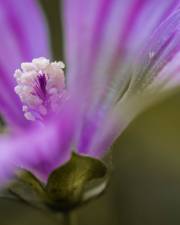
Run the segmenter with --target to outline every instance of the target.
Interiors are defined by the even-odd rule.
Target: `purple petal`
[[[148,91],[153,92],[153,97],[157,97],[155,95],[175,86],[179,86],[180,79],[179,76],[180,66],[179,62],[180,56],[180,10],[177,10],[163,22],[149,38],[142,52],[139,56],[136,70],[134,70],[133,78],[126,94],[122,100],[118,102],[114,108],[112,113],[109,117],[109,120],[104,124],[104,128],[100,136],[100,134],[96,136],[96,140],[94,140],[94,146],[95,152],[92,154],[103,154],[103,150],[104,146],[109,147],[112,143],[134,118],[136,116],[146,107],[148,106],[148,100],[150,105],[154,100],[148,95]],[[147,95],[149,97],[144,102],[143,97]],[[137,104],[137,101],[141,102],[141,104]],[[153,52],[152,56],[148,55]]]
[[[165,20],[157,29],[147,41],[146,45],[139,57],[137,64],[137,70],[135,70],[132,81],[130,87],[130,92],[137,88],[139,89],[144,88],[149,85],[152,81],[156,82],[156,79],[159,73],[166,65],[168,63],[175,57],[180,50],[180,10],[177,10],[174,14]]]
[[[132,57],[132,52],[138,53],[137,52],[149,35],[156,27],[161,22],[164,17],[169,15],[174,8],[178,7],[179,1],[166,1],[168,2],[161,1],[162,4],[157,4],[156,0],[151,1],[131,0],[127,1],[107,0],[94,0],[90,1],[86,0],[78,0],[77,1],[69,0],[64,1],[65,9],[65,26],[66,34],[65,38],[66,42],[67,64],[70,70],[69,85],[74,82],[78,86],[80,82],[86,85],[84,88],[87,92],[87,85],[94,81],[93,85],[102,76],[105,78],[104,72],[106,72],[107,76],[111,76],[108,72],[117,62],[119,67],[120,60],[124,59],[125,56]],[[149,16],[153,13],[153,16]]]
[[[74,142],[75,136],[77,132],[77,127],[80,115],[80,110],[73,110],[80,104],[74,101],[74,98],[69,99],[62,106],[59,113],[46,121],[44,125],[40,124],[41,125],[36,124],[32,127],[26,129],[26,132],[22,132],[12,136],[8,135],[0,136],[0,182],[5,182],[9,180],[18,168],[25,169],[30,171],[43,181],[46,182],[49,174],[56,168],[65,163],[71,157],[71,152],[76,150],[74,147]]]
[[[65,29],[66,51],[68,70],[68,85],[71,90],[77,90],[80,100],[84,106],[84,113],[80,124],[81,128],[78,143],[78,150],[84,153],[98,155],[98,152],[104,152],[109,145],[119,133],[124,124],[121,127],[118,121],[119,130],[115,132],[110,130],[113,126],[106,125],[108,119],[111,119],[111,109],[115,104],[126,92],[131,82],[134,78],[131,66],[134,66],[137,56],[145,47],[149,41],[149,37],[157,28],[161,24],[179,7],[180,1],[174,0],[166,1],[162,0],[157,4],[156,0],[147,1],[135,0],[122,1],[116,0],[94,0],[90,1],[86,0],[65,0],[64,5]],[[159,52],[161,60],[158,62],[165,63],[168,57],[172,57],[173,48],[177,47],[178,35],[174,34],[176,36],[171,36],[162,43],[161,47],[166,48],[166,45],[170,46],[172,42],[174,43],[171,50],[163,52],[159,49]],[[165,35],[169,35],[166,30],[163,36],[158,37],[158,34],[151,42],[158,41],[162,42]],[[97,142],[106,142],[106,144],[98,146]],[[143,64],[143,60],[138,65]],[[103,136],[104,131],[107,135]]]
[[[18,98],[14,92],[15,81],[13,76],[15,69],[19,68],[19,67],[22,62],[31,60],[36,57],[43,56],[48,57],[49,55],[48,40],[47,31],[42,13],[38,4],[35,0],[28,0],[18,3],[14,0],[8,0],[6,1],[0,0],[0,25],[1,29],[0,42],[0,50],[2,54],[0,54],[0,97],[0,111],[8,122],[14,125],[22,126],[26,125],[27,121],[25,121],[22,111],[20,102]]]

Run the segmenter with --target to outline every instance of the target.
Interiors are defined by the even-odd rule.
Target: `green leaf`
[[[88,185],[93,181],[105,177],[107,170],[106,166],[99,160],[85,156],[79,155],[73,153],[71,159],[64,165],[52,172],[52,173],[49,177],[47,185],[45,189],[50,199],[48,203],[50,207],[56,210],[69,210],[74,207],[78,206],[83,203],[84,196],[86,192],[85,191]]]

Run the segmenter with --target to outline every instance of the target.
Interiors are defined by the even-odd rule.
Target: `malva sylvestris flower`
[[[17,169],[25,169],[32,172],[41,180],[45,182],[52,171],[69,160],[73,150],[81,155],[85,155],[96,158],[101,158],[108,150],[114,141],[138,113],[152,102],[150,97],[156,97],[179,85],[180,57],[180,0],[125,0],[64,0],[62,6],[63,14],[65,49],[66,58],[65,63],[52,60],[48,40],[48,34],[43,15],[37,1],[33,0],[18,1],[14,0],[0,0],[0,23],[1,27],[0,46],[0,111],[7,127],[0,137],[0,180],[1,184],[9,180]],[[64,69],[66,65],[66,73]]]

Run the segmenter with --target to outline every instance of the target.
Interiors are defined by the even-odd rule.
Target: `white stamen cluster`
[[[63,95],[65,86],[64,77],[64,72],[63,70],[65,66],[62,62],[54,62],[50,63],[49,59],[42,57],[33,59],[31,63],[26,62],[21,64],[21,69],[16,69],[14,76],[17,82],[17,86],[15,87],[15,91],[20,98],[20,99],[23,104],[23,109],[26,119],[31,120],[41,119],[46,116],[49,110],[55,111],[57,108]]]

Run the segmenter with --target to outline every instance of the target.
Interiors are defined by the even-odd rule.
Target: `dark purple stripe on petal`
[[[180,3],[179,0],[173,0],[171,4],[170,2],[169,8],[168,6],[167,11],[166,9],[162,16],[160,20],[159,24],[165,20],[172,12],[173,14],[173,10],[174,11],[180,7]]]
[[[168,61],[172,59],[173,55],[174,55],[179,51],[180,35],[180,12],[179,10],[171,16],[164,22],[160,25],[158,29],[152,35],[147,42],[147,43],[142,55],[140,55],[139,61],[137,64],[139,70],[137,70],[131,85],[130,90],[135,90],[139,89],[143,85],[144,89],[150,80],[151,82],[157,76],[159,71],[163,68]],[[151,57],[150,55],[152,52],[153,56]],[[153,71],[153,74],[150,72]]]
[[[48,57],[49,55],[48,41],[47,34],[43,22],[42,12],[40,11],[40,7],[36,1],[34,0],[27,0],[21,3],[22,4],[17,4],[17,2],[13,0],[6,0],[8,1],[3,1],[2,6],[3,6],[6,13],[7,19],[7,21],[12,32],[12,36],[15,38],[19,48],[23,60],[30,60],[35,57],[40,56],[44,56]],[[36,54],[39,53],[38,55]]]
[[[124,24],[124,29],[123,27],[121,32],[120,30],[119,46],[118,44],[117,49],[118,50],[117,54],[115,58],[118,57],[119,54],[123,54],[123,50],[126,46],[128,42],[129,36],[130,38],[131,33],[133,30],[137,20],[140,15],[140,14],[144,7],[147,2],[148,1],[137,0],[132,4],[129,14],[127,15],[127,19]]]
[[[26,38],[25,33],[23,29],[22,25],[20,21],[20,17],[17,17],[17,16],[14,11],[14,7],[13,6],[9,0],[5,1],[4,1],[3,5],[5,9],[7,16],[7,20],[9,24],[9,25],[10,30],[11,28],[12,34],[15,38],[18,45],[19,49],[21,53],[22,58],[28,60],[28,59],[30,60],[31,58],[28,44]]]
[[[90,43],[90,49],[92,52],[90,56],[90,61],[92,60],[96,61],[97,57],[97,55],[99,52],[102,42],[103,37],[107,23],[112,9],[113,9],[113,5],[114,1],[110,0],[103,0],[101,5],[100,6],[99,12],[94,16],[97,16],[97,19],[95,19],[94,29],[95,30],[91,32],[94,34],[92,38],[92,47]]]

